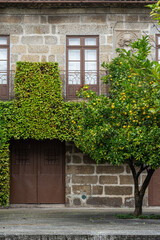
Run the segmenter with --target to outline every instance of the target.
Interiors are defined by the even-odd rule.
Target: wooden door
[[[57,140],[33,141],[35,140],[16,140],[11,142],[11,184],[10,199],[10,203],[20,204],[21,203],[64,203],[64,144]]]
[[[160,168],[156,170],[153,175],[151,179],[151,181],[149,185],[149,206],[160,206]]]

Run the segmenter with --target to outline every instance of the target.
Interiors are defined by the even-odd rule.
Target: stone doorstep
[[[65,204],[11,204],[10,203],[9,208],[55,208],[55,209],[59,208],[61,209],[65,208]]]

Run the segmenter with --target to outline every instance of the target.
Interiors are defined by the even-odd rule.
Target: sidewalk
[[[69,240],[74,239],[78,240],[80,239],[109,240],[134,239],[141,240],[139,239],[148,240],[160,240],[160,220],[129,219],[125,220],[115,218],[114,214],[116,213],[133,212],[133,209],[109,209],[81,208],[77,209],[65,208],[53,208],[18,208],[0,209],[0,240],[4,239],[8,240],[12,239],[16,240],[25,239],[30,239],[34,240],[43,239],[54,239],[58,240],[69,239]],[[160,214],[160,208],[146,208],[143,213],[155,213]]]

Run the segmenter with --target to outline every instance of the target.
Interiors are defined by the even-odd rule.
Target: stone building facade
[[[97,165],[95,161],[90,158],[82,153],[71,143],[67,143],[66,146],[66,205],[73,207],[79,206],[86,207],[86,206],[91,207],[134,207],[134,195],[133,180],[132,175],[128,166],[126,165],[120,166],[116,166],[110,165],[105,163]],[[144,206],[147,206],[148,202],[148,192],[146,192],[146,196],[144,198]],[[141,177],[139,184],[141,185],[145,176],[145,172]]]
[[[67,63],[66,52],[67,47],[66,40],[67,36],[81,37],[90,36],[94,38],[95,35],[99,40],[98,49],[98,59],[99,77],[105,73],[101,66],[102,61],[109,62],[115,55],[115,50],[117,47],[122,48],[128,48],[129,42],[133,41],[143,35],[149,35],[150,41],[153,47],[150,58],[156,59],[156,34],[159,33],[157,25],[149,16],[149,9],[142,4],[137,4],[133,5],[130,3],[123,5],[114,5],[110,3],[103,6],[100,2],[95,6],[72,6],[42,7],[33,6],[27,7],[23,5],[19,7],[13,4],[7,5],[0,3],[0,37],[9,36],[9,70],[15,71],[17,61],[21,61],[46,62],[44,61],[58,62],[63,83],[63,92],[64,98],[67,98],[66,91],[66,67]],[[89,206],[131,207],[134,203],[133,194],[134,196],[133,182],[131,173],[127,166],[112,166],[105,164],[98,165],[87,156],[83,155],[72,143],[66,143],[65,186],[65,204],[70,207]],[[107,94],[107,88],[99,80],[99,93]],[[13,96],[13,79],[10,77],[9,88],[9,93],[11,99]],[[148,191],[144,199],[144,205],[148,205]],[[140,179],[140,186],[142,183],[142,179]]]

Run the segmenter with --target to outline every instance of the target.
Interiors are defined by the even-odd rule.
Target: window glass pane
[[[71,84],[80,84],[80,72],[69,72],[68,75],[68,83]]]
[[[85,71],[96,71],[97,69],[97,62],[85,62]]]
[[[80,45],[80,38],[69,38],[69,45],[75,46],[76,45]]]
[[[7,84],[7,73],[4,73],[0,72],[0,84]]]
[[[97,50],[85,50],[85,60],[97,60]]]
[[[160,35],[158,38],[158,45],[160,45]]]
[[[0,37],[0,44],[4,44],[2,45],[7,44],[7,37]]]
[[[3,71],[7,71],[7,61],[0,61],[0,72]]]
[[[97,72],[85,72],[85,84],[97,84]]]
[[[7,60],[7,49],[0,49],[0,60]]]
[[[80,71],[80,62],[69,62],[69,71]]]
[[[69,54],[69,60],[80,60],[80,50],[69,50],[68,56]]]
[[[158,50],[158,60],[160,60],[160,47]]]
[[[95,46],[96,44],[96,38],[85,38],[85,45]]]

